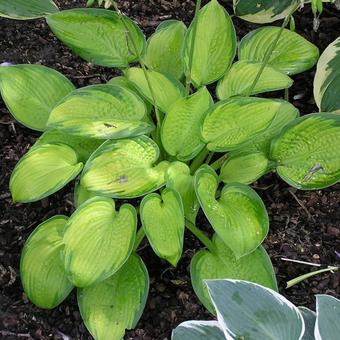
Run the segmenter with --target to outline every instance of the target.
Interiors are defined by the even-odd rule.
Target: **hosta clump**
[[[1,65],[0,70],[0,88],[2,97],[9,110],[19,122],[43,134],[16,166],[10,179],[10,188],[14,202],[20,203],[33,202],[54,193],[76,178],[74,199],[76,210],[70,217],[56,216],[40,224],[25,244],[21,260],[21,277],[26,294],[31,301],[42,308],[53,308],[63,301],[73,288],[77,286],[79,307],[86,326],[96,339],[120,339],[127,328],[135,327],[146,303],[149,282],[146,266],[138,255],[139,245],[146,236],[155,253],[175,267],[182,256],[185,230],[192,232],[205,246],[193,256],[190,270],[193,287],[203,304],[214,314],[215,309],[204,283],[206,279],[230,278],[248,280],[276,290],[277,286],[271,262],[262,244],[269,230],[269,219],[261,198],[249,185],[268,172],[276,171],[283,180],[300,189],[318,189],[337,183],[340,178],[340,115],[332,112],[340,108],[336,90],[338,81],[332,76],[337,73],[340,54],[337,41],[328,48],[319,61],[315,82],[315,98],[322,112],[299,118],[299,111],[286,100],[257,97],[253,95],[276,90],[288,89],[293,83],[291,76],[309,69],[317,63],[319,54],[318,48],[296,33],[284,28],[296,6],[287,13],[282,29],[269,26],[255,30],[243,37],[236,58],[236,33],[230,16],[216,0],[209,1],[202,9],[198,0],[195,18],[189,27],[177,20],[164,21],[147,41],[137,24],[119,12],[114,2],[115,11],[100,9],[76,9],[59,11],[52,2],[35,0],[30,8],[25,1],[17,1],[16,11],[0,2],[0,13],[4,16],[22,19],[44,17],[54,34],[77,54],[88,62],[121,70],[121,74],[106,83],[76,89],[70,81],[58,72],[40,65]],[[200,207],[210,222],[213,236],[209,238],[195,224]],[[216,96],[207,89],[209,84],[216,84]],[[120,199],[130,201],[121,205]]]

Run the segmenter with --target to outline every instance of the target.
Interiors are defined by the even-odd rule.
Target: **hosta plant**
[[[147,41],[138,25],[120,12],[113,1],[115,11],[88,8],[59,11],[51,1],[17,1],[15,8],[0,0],[0,14],[18,19],[44,17],[54,34],[76,54],[88,62],[116,69],[120,74],[106,83],[76,89],[68,79],[57,71],[41,65],[3,65],[0,69],[0,88],[2,97],[12,115],[23,125],[44,132],[14,168],[9,184],[14,202],[21,203],[35,202],[54,193],[76,178],[74,200],[76,209],[71,217],[55,216],[40,224],[27,241],[22,252],[20,271],[24,289],[30,301],[43,308],[54,308],[66,298],[73,288],[77,287],[79,308],[86,326],[96,339],[120,339],[126,330],[136,326],[147,300],[149,281],[146,266],[138,254],[139,245],[146,238],[157,256],[176,266],[182,255],[185,230],[190,230],[204,245],[193,257],[190,270],[194,290],[204,305],[214,314],[215,309],[204,283],[206,279],[232,278],[252,281],[275,290],[277,286],[271,262],[262,244],[269,230],[268,216],[261,198],[249,185],[268,172],[275,171],[287,183],[304,190],[319,189],[335,184],[340,178],[340,116],[333,112],[340,108],[336,93],[339,50],[336,42],[328,48],[319,61],[315,87],[316,99],[322,112],[299,117],[298,109],[285,100],[263,98],[262,93],[290,88],[293,82],[292,76],[307,70],[317,63],[319,56],[318,48],[298,34],[285,28],[292,14],[300,4],[291,9],[281,27],[267,26],[254,30],[241,39],[237,53],[236,33],[230,16],[218,1],[212,0],[201,8],[198,0],[195,17],[189,27],[177,20],[164,21]],[[200,207],[211,224],[211,239],[195,225]]]

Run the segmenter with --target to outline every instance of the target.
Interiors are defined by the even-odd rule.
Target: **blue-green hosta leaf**
[[[176,190],[181,196],[183,204],[185,217],[194,224],[200,206],[195,193],[193,177],[190,173],[190,168],[185,163],[179,162],[172,162],[169,166],[166,172],[165,178],[167,187]]]
[[[314,95],[316,103],[321,111],[328,112],[334,111],[340,109],[340,98],[339,94],[340,82],[340,37],[330,44],[322,54],[318,62],[314,82]]]
[[[159,188],[165,184],[164,174],[169,164],[165,161],[155,164],[159,156],[159,150],[157,144],[151,139],[145,136],[141,136],[134,138],[108,141],[103,143],[90,158],[86,164],[82,176],[81,183],[84,188],[102,195],[117,198],[130,198],[142,196]]]
[[[104,281],[98,284],[78,290],[78,303],[82,318],[87,328],[95,339],[100,340],[108,339],[113,340],[119,340],[123,338],[126,329],[133,329],[139,320],[145,306],[149,288],[149,278],[146,267],[139,256],[132,254],[120,270]]]
[[[131,254],[133,247],[137,225],[137,218],[135,208],[129,204],[125,204],[121,206],[118,213],[115,209],[115,205],[113,200],[109,198],[100,197],[96,197],[82,204],[70,218],[67,224],[63,241],[65,245],[63,252],[65,270],[71,282],[78,287],[86,287],[104,280],[119,270]]]
[[[317,47],[298,34],[287,29],[284,29],[278,42],[269,60],[268,65],[271,66],[284,73],[290,75],[298,74],[311,68],[316,64],[319,56],[319,51]],[[278,34],[280,27],[266,26],[250,32],[241,40],[239,50],[239,60],[243,60],[257,62],[263,62],[268,50]]]
[[[143,52],[145,45],[145,39],[142,32],[134,22],[126,17],[122,17],[118,13],[108,10],[83,8],[85,9],[74,9],[62,11],[47,17],[47,22],[54,34],[78,55],[87,61],[103,66],[124,68],[138,59],[133,47],[133,40],[138,49],[138,55]],[[124,20],[129,30],[129,34],[126,30],[122,20]]]
[[[222,100],[238,95],[246,97],[263,63],[243,60],[235,63],[231,68],[219,82],[217,88],[217,94],[219,99]],[[254,88],[249,95],[273,91],[288,88],[293,84],[293,80],[286,75],[269,66],[266,66],[263,71]]]
[[[212,83],[218,80],[223,76],[230,66],[234,58],[236,51],[236,36],[234,27],[231,19],[225,9],[219,4],[217,0],[212,0],[199,11],[197,20],[193,21],[188,30],[185,42],[184,53],[185,69],[185,73],[190,75],[191,80],[196,88]]]
[[[0,67],[0,91],[3,99],[9,110],[15,118],[17,120],[24,125],[32,129],[41,131],[45,130],[47,121],[51,110],[61,99],[75,89],[70,81],[60,73],[47,67],[40,65],[17,65],[11,66]]]
[[[214,307],[209,296],[205,282],[205,280],[212,279],[236,279],[245,280],[257,283],[275,290],[277,290],[277,287],[274,270],[269,257],[262,245],[252,253],[237,260],[230,249],[226,246],[220,238],[219,239],[215,233],[213,241],[217,249],[216,253],[212,253],[207,250],[202,250],[196,253],[192,259],[190,268],[192,284],[195,292],[205,307],[212,313],[214,313]]]
[[[38,226],[30,236],[25,244],[21,255],[20,266],[20,275],[23,287],[28,298],[36,305],[42,308],[51,309],[57,306],[66,298],[73,288],[73,286],[66,276],[60,254],[63,247],[63,234],[64,228],[67,222],[67,217],[63,216],[54,216]]]
[[[224,330],[226,338],[235,339],[257,339],[294,340],[301,339],[304,332],[304,323],[303,318],[297,307],[280,294],[273,290],[251,282],[236,280],[208,280],[207,283],[209,293],[217,313],[217,319],[220,325]]]
[[[273,127],[274,120],[279,113],[284,111],[293,112],[296,117],[296,109],[290,103],[280,100],[268,99],[252,97],[235,97],[217,103],[210,108],[203,123],[202,132],[203,139],[207,144],[209,150],[218,152],[229,151],[237,149],[248,143],[252,142],[261,137]]]
[[[250,184],[254,182],[262,176],[268,171],[269,167],[269,161],[267,157],[264,153],[260,152],[256,152],[252,153],[243,152],[229,155],[225,162],[222,166],[220,174],[220,179],[225,183],[236,183]]]
[[[302,336],[301,340],[315,340],[314,334],[314,330],[316,321],[316,313],[313,311],[305,307],[298,307],[299,310],[304,320],[305,327],[305,331],[303,337]]]
[[[293,186],[300,189],[311,190],[324,188],[332,185],[340,180],[340,114],[330,113],[321,113],[319,114],[311,114],[297,119],[285,128],[282,133],[272,144],[271,158],[277,162],[277,171],[280,177],[288,183]]]
[[[184,65],[182,56],[182,52],[184,40],[187,29],[183,22],[176,20],[165,20],[157,28],[154,34],[148,39],[146,52],[143,58],[145,64],[152,70],[171,75],[177,79],[181,79],[184,71]]]
[[[184,233],[184,211],[182,201],[180,196],[174,189],[167,188],[162,191],[161,196],[155,193],[149,194],[143,198],[140,209],[141,218],[145,232],[152,248],[159,257],[165,259],[174,266],[176,266],[182,254]]]
[[[268,216],[263,202],[254,190],[247,186],[242,184],[230,184],[223,187],[219,200],[215,198],[219,182],[217,175],[210,167],[206,166],[198,170],[195,175],[195,189],[198,199],[203,210],[209,221],[216,232],[223,241],[233,252],[236,258],[240,258],[252,252],[262,243],[268,232],[269,226]]]
[[[23,0],[0,0],[0,17],[4,17],[14,19],[22,20],[39,18],[58,11],[58,8],[52,0],[29,0],[31,1]]]
[[[201,139],[201,123],[209,107],[213,105],[213,101],[208,90],[204,87],[191,96],[178,100],[167,113],[163,122],[161,133],[162,141],[164,148],[170,155],[175,156],[179,160],[186,161],[192,159],[204,148],[205,144]]]
[[[124,87],[111,85],[94,85],[76,90],[60,102],[51,112],[48,122],[48,126],[62,131],[69,134],[93,138],[110,139],[117,139],[140,135],[147,133],[153,130],[154,126],[142,120],[146,114],[146,108],[142,99],[133,92]]]
[[[150,103],[154,104],[154,98],[155,100],[155,105],[163,112],[167,112],[176,101],[181,98],[185,96],[185,90],[183,85],[176,79],[168,75],[159,72],[153,71],[147,71],[148,76],[152,90],[152,93],[150,90],[149,83],[146,78],[144,72],[141,68],[129,68],[126,73],[126,76],[128,79],[135,87]]]
[[[225,340],[225,337],[223,331],[219,326],[218,322],[214,321],[187,321],[182,323],[173,330],[172,335],[172,340],[208,340],[206,339],[213,340]]]
[[[77,208],[88,200],[98,196],[95,192],[89,191],[84,188],[83,187],[80,183],[81,182],[77,182],[74,188],[74,204],[76,208]]]
[[[83,168],[83,163],[78,162],[77,155],[73,149],[64,144],[44,144],[31,150],[22,157],[13,170],[10,180],[10,190],[14,201],[24,203],[37,201],[54,193],[63,187],[77,176]]]

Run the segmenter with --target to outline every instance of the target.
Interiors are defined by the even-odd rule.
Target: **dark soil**
[[[71,214],[73,210],[72,185],[39,202],[25,205],[12,203],[8,187],[10,173],[19,159],[35,141],[39,135],[15,122],[0,99],[0,151],[0,326],[0,339],[91,339],[81,320],[74,293],[59,307],[51,311],[40,310],[30,303],[23,292],[18,271],[20,252],[27,237],[39,223],[55,214]],[[325,190],[309,192],[295,190],[280,181],[275,174],[269,174],[253,186],[266,202],[271,222],[271,230],[265,244],[274,264],[281,292],[294,303],[314,308],[314,294],[321,293],[340,296],[339,274],[325,274],[309,280],[289,290],[285,290],[285,282],[312,269],[310,267],[284,262],[279,259],[285,257],[336,266],[339,262],[335,255],[335,250],[339,250],[340,220],[340,184]],[[154,255],[147,246],[140,253],[147,265],[151,280],[150,294],[144,314],[135,331],[129,331],[125,339],[170,339],[171,330],[180,322],[190,319],[206,319],[211,317],[200,304],[191,287],[188,267],[192,256],[200,247],[200,243],[187,233],[185,243],[185,253],[177,268],[173,269]],[[0,18],[0,63],[6,61],[17,63],[37,63],[53,67],[67,76],[79,87],[108,81],[113,75],[112,70],[91,65],[75,56],[54,37],[43,20],[23,22]],[[176,18],[189,22],[193,15],[193,1],[167,1],[118,1],[120,7],[140,24],[148,36],[162,20]],[[331,7],[327,7],[322,17],[319,32],[312,31],[312,15],[307,6],[296,18],[297,31],[314,43],[322,50],[340,34],[340,13]],[[314,69],[296,77],[290,96],[294,104],[305,114],[316,110],[312,93]],[[234,18],[237,31],[240,38],[256,26]],[[57,0],[61,8],[84,7],[85,0]],[[207,222],[200,216],[199,226],[207,230]],[[230,2],[222,1],[231,14]]]

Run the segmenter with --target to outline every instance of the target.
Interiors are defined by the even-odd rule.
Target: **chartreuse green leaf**
[[[255,80],[258,73],[262,66],[261,62],[242,61],[236,62],[219,82],[217,88],[217,94],[219,99],[222,100],[235,96],[247,96],[250,89]],[[269,66],[265,66],[262,73],[250,95],[278,90],[288,88],[293,85],[293,80],[286,75]]]
[[[162,191],[161,196],[155,193],[149,194],[143,198],[140,209],[141,218],[146,235],[153,249],[158,256],[166,260],[174,266],[176,266],[182,254],[184,233],[184,211],[181,197],[174,189],[167,188]]]
[[[340,109],[340,100],[339,96],[340,80],[340,37],[330,44],[322,54],[318,62],[314,82],[314,95],[316,103],[321,111],[328,112],[334,111]]]
[[[196,88],[212,83],[220,79],[226,72],[230,66],[234,58],[236,51],[236,33],[231,19],[223,6],[221,6],[217,0],[212,0],[200,10],[197,19],[193,21],[188,30],[185,42],[184,54],[185,68],[185,73],[190,74],[190,78]]]
[[[197,214],[200,206],[195,193],[193,177],[190,173],[190,168],[185,163],[179,162],[172,162],[169,166],[166,172],[165,178],[166,182],[166,186],[175,190],[180,194],[183,204],[185,217],[194,224],[196,219]]]
[[[70,81],[60,73],[47,67],[40,65],[17,65],[15,66],[6,66],[0,67],[0,90],[3,100],[15,119],[24,125],[32,129],[41,131],[45,130],[47,121],[51,110],[61,99],[75,89]]]
[[[213,101],[209,92],[204,86],[202,89],[190,96],[178,100],[167,113],[163,122],[161,133],[162,141],[164,148],[170,155],[175,156],[179,160],[186,161],[192,159],[204,148],[205,144],[201,139],[201,123],[209,107],[213,105]]]
[[[192,321],[187,321],[182,323],[173,330],[171,340],[205,340],[207,339],[212,340],[225,340],[225,337],[223,331],[220,327],[217,321],[196,321],[190,320]]]
[[[109,10],[84,8],[82,9],[74,9],[62,11],[47,17],[47,22],[54,34],[78,55],[87,61],[98,65],[112,67],[119,67],[123,68],[128,67],[129,63],[139,60],[133,47],[135,43],[139,55],[143,52],[146,43],[143,34],[136,24],[130,18],[121,16],[117,13]],[[129,33],[127,33],[123,20],[129,29]]]
[[[97,196],[98,196],[95,192],[89,191],[84,188],[83,187],[80,183],[81,182],[77,182],[74,189],[74,204],[76,208],[77,208],[85,202]]]
[[[76,90],[60,102],[52,111],[49,118],[48,126],[62,131],[69,134],[93,138],[110,139],[119,139],[151,132],[155,128],[152,124],[142,121],[146,114],[146,108],[142,99],[131,91],[124,87],[111,85],[94,85]]]
[[[81,205],[70,218],[66,227],[63,241],[65,245],[63,253],[65,269],[70,281],[77,287],[86,287],[104,280],[116,272],[126,261],[132,252],[137,225],[137,220],[135,208],[127,203],[121,206],[118,213],[115,209],[115,204],[112,199],[103,197],[95,197]]]
[[[165,184],[164,175],[169,163],[165,161],[155,164],[159,156],[159,150],[157,144],[148,137],[144,136],[133,138],[107,141],[92,155],[86,164],[82,175],[81,184],[85,189],[96,192],[98,194],[118,198],[130,198],[142,196],[159,188]]]
[[[125,74],[128,79],[134,86],[150,103],[154,104],[155,99],[155,105],[163,112],[168,112],[171,106],[179,99],[185,96],[185,90],[183,85],[176,79],[169,75],[154,71],[146,70],[152,91],[150,91],[149,83],[145,75],[144,71],[140,68],[133,67],[127,70]]]
[[[314,334],[314,330],[316,321],[316,313],[313,311],[305,307],[298,307],[299,310],[304,320],[305,328],[305,332],[301,340],[315,340]]]
[[[292,340],[301,339],[305,330],[303,318],[297,307],[277,292],[257,284],[250,282],[238,280],[208,280],[207,285],[210,296],[217,312],[217,318],[220,325],[223,329],[227,339],[259,339]]]
[[[313,67],[317,62],[319,55],[319,51],[317,47],[298,34],[287,29],[284,29],[274,50],[269,59],[268,65],[273,67],[282,72],[289,75],[297,74],[305,71]],[[279,33],[280,27],[266,26],[250,32],[241,40],[239,48],[239,60],[243,60],[255,62],[263,62],[266,54]]]
[[[240,258],[254,251],[262,242],[268,233],[269,225],[268,216],[264,205],[261,199],[254,190],[247,186],[242,184],[230,184],[223,187],[219,200],[215,198],[219,182],[216,174],[210,167],[206,166],[198,170],[195,175],[195,188],[198,199],[203,210],[209,221],[216,232],[223,241],[233,252],[236,258]]]
[[[64,144],[44,144],[31,150],[22,157],[13,170],[10,180],[10,190],[12,195],[13,201],[26,203],[36,201],[48,196],[62,188],[79,174],[83,167],[83,163],[78,162],[77,155],[73,149]]]
[[[95,339],[100,340],[119,340],[123,338],[126,329],[133,329],[139,320],[145,306],[149,288],[149,279],[146,267],[138,255],[132,254],[120,270],[104,281],[98,284],[78,290],[78,303],[82,318],[87,328]]]
[[[8,18],[22,20],[39,18],[58,11],[58,8],[52,0],[29,0],[31,1],[23,0],[18,0],[12,1],[4,0],[0,0],[0,16]]]
[[[277,172],[281,178],[291,185],[300,189],[311,190],[324,188],[332,185],[340,180],[340,151],[339,147],[340,135],[340,115],[329,113],[321,113],[307,115],[296,120],[286,127],[278,138],[272,143],[271,159],[277,162]]]
[[[149,69],[171,75],[177,79],[181,79],[184,71],[184,65],[182,55],[184,40],[187,29],[183,22],[176,20],[165,20],[157,28],[154,34],[148,39],[147,44],[146,52],[143,58],[145,63]]]
[[[192,284],[195,292],[205,307],[212,313],[214,313],[214,307],[209,296],[205,282],[205,280],[212,279],[237,279],[251,281],[272,289],[277,290],[277,287],[274,270],[269,257],[265,250],[262,246],[258,247],[255,251],[237,260],[230,249],[224,243],[215,233],[213,240],[216,248],[216,252],[212,253],[207,250],[202,250],[196,253],[192,259],[190,268]]]
[[[220,179],[225,183],[236,183],[250,184],[254,182],[266,173],[269,169],[269,161],[267,157],[264,153],[260,152],[249,153],[245,152],[230,154],[222,166],[220,175]]]
[[[234,150],[239,148],[243,145],[251,142],[262,135],[270,129],[277,114],[285,110],[289,112],[293,112],[296,117],[296,109],[290,103],[280,100],[259,98],[243,97],[235,97],[217,103],[209,109],[203,122],[202,133],[203,140],[208,143],[207,148],[211,151],[221,152]]]
[[[41,308],[52,309],[61,303],[69,294],[73,288],[73,286],[66,276],[60,254],[63,247],[63,234],[64,228],[67,222],[67,216],[55,216],[47,220],[38,226],[30,236],[25,244],[21,255],[20,266],[20,275],[22,284],[26,294],[33,303]]]

